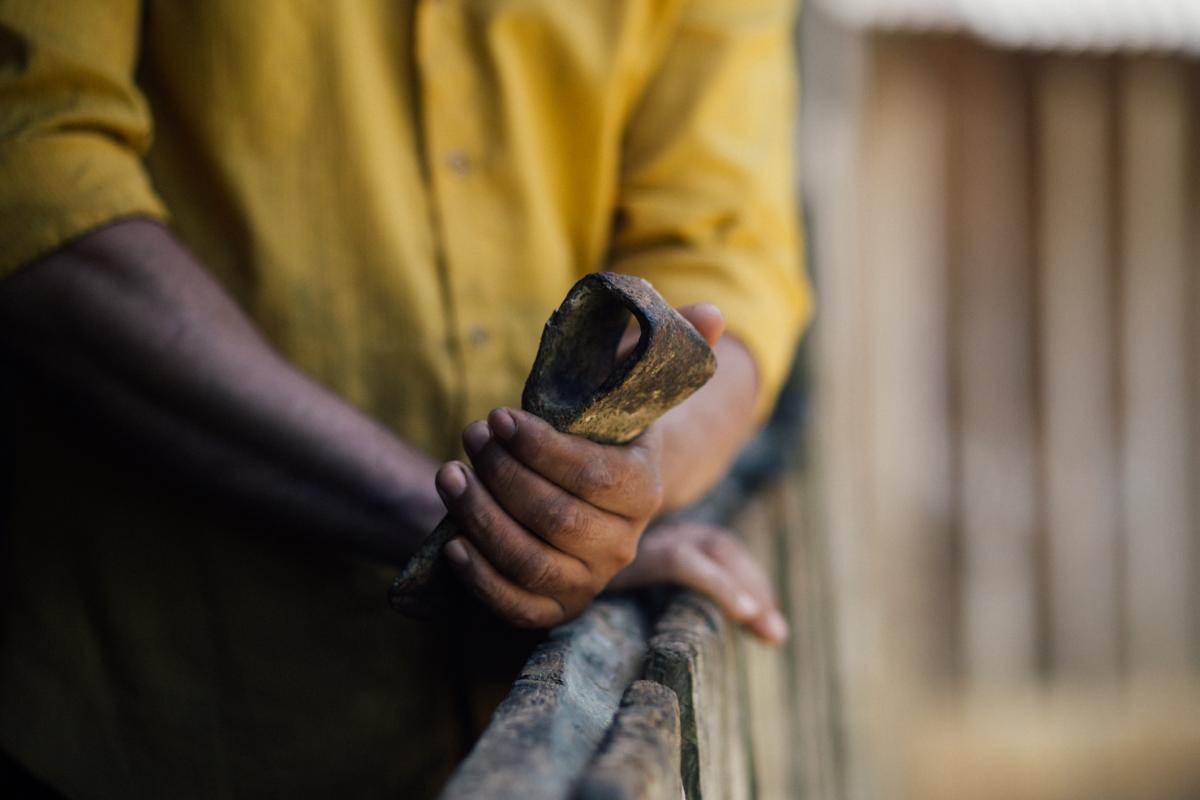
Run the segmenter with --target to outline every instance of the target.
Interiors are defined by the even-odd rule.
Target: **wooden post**
[[[769,647],[748,636],[741,636],[738,643],[740,650],[741,693],[744,698],[748,740],[757,797],[799,797],[798,790],[791,783],[791,768],[797,761],[809,762],[805,756],[814,743],[808,736],[794,734],[790,726],[792,716],[780,707],[779,698],[788,696],[793,704],[802,700],[793,694],[788,678],[787,649]],[[799,535],[798,530],[781,530],[778,525],[780,492],[772,491],[759,496],[734,523],[756,561],[768,571],[777,590],[786,592],[788,588],[781,579],[787,566],[780,557],[781,537]],[[802,622],[793,619],[792,636],[798,636]],[[783,607],[787,609],[785,594]]]
[[[833,655],[843,693],[844,723],[836,728],[839,774],[835,791],[822,796],[862,799],[880,796],[872,778],[867,731],[874,715],[865,690],[876,661],[877,604],[869,575],[871,547],[866,528],[867,481],[870,459],[864,422],[866,417],[865,312],[862,306],[862,261],[860,254],[861,135],[865,85],[869,79],[868,39],[835,23],[818,3],[809,3],[803,16],[804,132],[804,192],[812,201],[810,240],[819,295],[818,314],[812,337],[815,360],[813,430],[821,479],[810,500],[820,508],[824,538],[829,544],[828,560],[829,580],[834,599],[830,604]]]
[[[789,474],[777,492],[780,562],[787,566],[782,585],[787,612],[792,625],[792,637],[788,645],[790,652],[793,744],[792,796],[809,800],[844,797],[843,700],[833,632],[835,623],[827,539],[828,533],[816,504],[813,470]]]

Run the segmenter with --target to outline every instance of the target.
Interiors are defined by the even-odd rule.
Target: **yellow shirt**
[[[400,2],[0,0],[0,276],[111,220],[140,214],[166,219],[287,359],[437,458],[456,455],[460,428],[499,404],[516,404],[545,319],[577,277],[599,268],[642,275],[675,304],[715,301],[758,361],[765,411],[780,384],[808,310],[793,192],[791,2],[781,0],[432,0]],[[56,425],[26,408],[13,445],[16,492],[1,524],[8,527],[3,654],[0,663],[0,744],[65,790],[104,794],[131,785],[217,797],[234,787],[283,785],[320,794],[321,785],[303,778],[330,740],[351,743],[321,763],[343,786],[396,787],[444,768],[450,740],[429,637],[376,610],[385,584],[379,571],[347,560],[339,585],[321,554],[303,555],[238,533],[246,524],[222,517],[182,520],[139,479],[57,444]],[[298,698],[326,686],[313,743],[294,742]],[[178,545],[179,530],[190,528],[209,546]],[[76,752],[86,769],[62,770],[63,751]],[[77,725],[43,719],[52,707]],[[34,502],[54,494],[66,503]]]

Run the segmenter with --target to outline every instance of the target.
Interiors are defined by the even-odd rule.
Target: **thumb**
[[[716,305],[709,303],[698,303],[679,307],[678,312],[693,325],[710,346],[714,346],[721,337],[725,328],[725,319],[721,311]]]

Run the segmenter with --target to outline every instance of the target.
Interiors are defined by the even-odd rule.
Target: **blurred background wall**
[[[1170,0],[809,0],[803,22],[803,175],[820,312],[814,336],[816,471],[835,613],[841,719],[840,766],[845,797],[1200,797],[1200,286],[1197,269],[1200,221],[1200,1]]]

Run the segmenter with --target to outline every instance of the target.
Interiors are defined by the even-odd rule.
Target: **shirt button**
[[[488,342],[490,335],[486,328],[480,324],[473,324],[468,328],[467,337],[470,344],[476,347],[481,347]]]
[[[447,155],[446,162],[447,166],[455,173],[459,175],[466,175],[470,173],[472,166],[470,159],[465,152],[458,150],[454,150]]]

